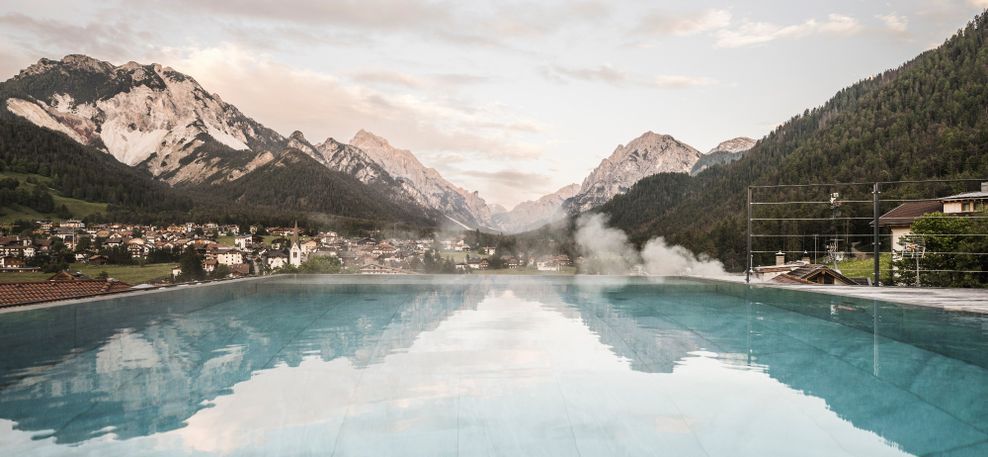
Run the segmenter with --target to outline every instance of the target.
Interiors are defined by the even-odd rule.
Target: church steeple
[[[289,263],[296,267],[300,266],[303,262],[303,256],[304,254],[298,239],[298,225],[296,219],[292,236],[292,242],[289,251]]]

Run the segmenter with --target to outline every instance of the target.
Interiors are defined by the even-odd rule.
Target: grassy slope
[[[64,205],[68,208],[74,218],[84,218],[90,215],[107,211],[107,204],[90,202],[63,196],[52,188],[45,188],[53,198],[56,208]],[[40,213],[32,209],[17,205],[9,207],[0,208],[0,223],[8,224],[20,219],[33,220],[54,218],[54,214],[48,213]],[[0,172],[0,178],[14,178],[19,180],[23,188],[30,190],[37,186],[27,182],[27,177],[34,177],[38,182],[48,184],[52,179],[40,175],[9,172]]]
[[[842,273],[851,278],[862,278],[866,277],[873,278],[873,274],[874,264],[872,259],[863,259],[857,260],[851,259],[839,263],[839,267]],[[891,268],[891,253],[881,253],[881,258],[880,267],[884,276],[887,270]]]
[[[79,271],[91,277],[95,277],[104,271],[112,278],[134,285],[149,282],[153,280],[170,277],[172,268],[177,264],[169,263],[140,265],[93,265],[74,263],[69,266],[69,271]],[[50,277],[52,273],[0,273],[0,282],[43,281]]]

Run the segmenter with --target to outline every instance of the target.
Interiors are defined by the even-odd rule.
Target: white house
[[[229,266],[238,265],[244,263],[243,253],[241,251],[233,249],[223,249],[215,251],[215,258],[218,264]]]
[[[234,240],[234,244],[237,248],[245,250],[250,249],[253,245],[253,236],[249,234],[244,235],[237,235]]]
[[[266,261],[269,269],[274,270],[282,268],[289,264],[289,260],[287,256],[283,253],[279,251],[273,251],[268,253]]]

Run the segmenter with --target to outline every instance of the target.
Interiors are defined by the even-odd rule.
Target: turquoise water
[[[699,282],[616,279],[449,277],[437,278],[279,277],[0,315],[0,456],[92,455],[371,456],[783,456],[988,455],[988,318],[836,297]]]

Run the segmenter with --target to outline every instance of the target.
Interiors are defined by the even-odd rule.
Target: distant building
[[[981,190],[976,192],[970,192],[949,196],[941,199],[943,206],[942,212],[949,215],[953,214],[964,215],[970,214],[988,209],[988,182],[981,183]]]
[[[306,252],[300,244],[298,238],[298,227],[296,221],[292,237],[292,242],[289,251],[289,264],[296,267],[300,266],[305,260],[305,256]]]
[[[942,212],[943,206],[940,201],[934,200],[933,201],[913,202],[904,203],[886,213],[879,218],[879,226],[891,229],[891,251],[898,252],[903,250],[902,239],[911,234],[911,226],[914,221],[930,213]]]
[[[269,269],[274,270],[282,268],[289,264],[288,256],[282,252],[278,251],[272,251],[267,253],[266,263]]]
[[[893,253],[902,252],[905,247],[902,243],[904,238],[911,234],[911,227],[914,222],[925,215],[933,213],[942,213],[949,216],[961,216],[968,215],[988,209],[988,182],[981,183],[981,191],[962,193],[934,200],[904,203],[886,213],[879,218],[879,226],[891,229],[891,249]]]
[[[359,274],[364,275],[391,275],[408,274],[400,269],[371,263],[363,266],[358,270]]]

